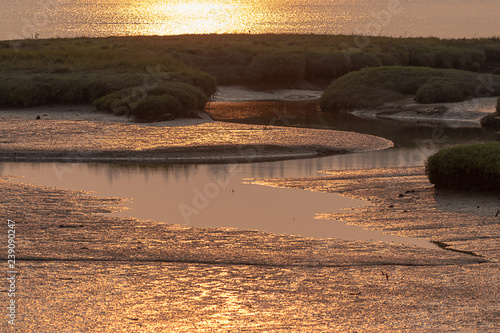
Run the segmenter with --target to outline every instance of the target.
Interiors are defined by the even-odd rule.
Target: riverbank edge
[[[423,165],[413,167],[392,167],[349,170],[324,170],[319,177],[289,178],[257,178],[249,180],[254,184],[286,188],[299,188],[304,190],[321,191],[338,194],[352,199],[363,200],[369,203],[355,210],[326,214],[322,217],[331,220],[337,220],[347,224],[354,225],[367,229],[397,236],[421,239],[434,243],[444,250],[458,252],[475,257],[480,262],[490,262],[498,265],[500,254],[496,242],[499,236],[497,210],[498,212],[498,195],[492,192],[470,191],[456,191],[437,189],[429,182]]]
[[[169,148],[159,151],[145,151],[141,152],[127,151],[93,151],[87,152],[49,151],[0,151],[0,162],[74,163],[106,163],[143,165],[178,164],[221,164],[267,162],[284,160],[303,159],[358,152],[354,150],[342,149],[334,149],[323,147],[312,147],[304,146],[300,147],[282,146],[263,146],[253,145],[248,147],[242,146],[191,147],[181,148]],[[247,148],[251,148],[252,153],[244,153]]]
[[[348,113],[361,119],[378,119],[395,121],[401,124],[427,124],[430,126],[444,126],[454,128],[482,128],[481,120],[496,113],[496,109],[497,97],[486,97],[469,99],[461,102],[447,103],[419,104],[413,100],[413,95],[394,102],[386,103],[380,106],[366,109],[358,109],[350,111]]]
[[[380,137],[345,131],[330,131],[358,136],[360,141],[367,140],[362,144],[343,143],[336,146],[314,142],[314,129],[309,129],[309,144],[284,145],[279,143],[274,144],[261,144],[257,142],[251,144],[209,145],[200,145],[181,147],[164,146],[159,149],[107,149],[103,150],[81,149],[66,150],[56,149],[38,149],[18,147],[11,149],[0,148],[0,162],[50,162],[73,163],[109,163],[132,164],[206,164],[249,163],[311,158],[350,153],[388,149],[394,146],[391,141]],[[143,128],[187,128],[195,133],[197,126],[217,123],[206,114],[200,118],[185,118],[168,121],[149,123],[135,122],[129,117],[100,112],[90,105],[54,105],[24,109],[16,108],[12,109],[4,108],[0,110],[0,130],[2,130],[2,123],[14,120],[22,120],[42,122],[46,121],[95,122],[108,125],[139,126]],[[258,91],[246,90],[240,87],[234,87],[222,91],[223,98],[215,98],[214,103],[224,100],[243,101],[254,100],[258,101],[265,100],[271,95],[282,101],[312,100],[318,97],[319,91],[282,89],[275,91]],[[264,131],[275,127],[274,126],[250,125]],[[292,134],[296,129],[292,127],[276,127]],[[9,143],[9,138],[4,134],[0,143]],[[218,131],[214,129],[214,136],[218,135]]]

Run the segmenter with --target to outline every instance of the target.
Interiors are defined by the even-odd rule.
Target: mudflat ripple
[[[378,137],[348,132],[326,130],[235,124],[216,122],[209,122],[195,126],[161,127],[86,121],[32,120],[9,119],[0,121],[0,159],[4,161],[69,161],[166,163],[247,161],[280,159],[298,157],[310,157],[327,154],[384,149],[392,146],[391,141]]]
[[[481,257],[459,252],[426,249],[389,243],[281,236],[268,233],[221,228],[216,229],[183,227],[159,222],[103,216],[102,213],[116,210],[123,200],[114,198],[97,198],[85,193],[10,182],[6,177],[0,179],[2,210],[8,218],[15,220],[19,242],[18,283],[19,316],[17,323],[23,332],[90,331],[96,332],[121,331],[133,332],[250,331],[362,331],[446,330],[451,327],[464,330],[491,331],[498,323],[498,263],[492,260],[489,252],[483,251]],[[319,189],[327,187],[339,189],[365,197],[369,187],[360,174],[325,176],[333,179],[286,180],[287,185]],[[374,208],[382,203],[381,194],[386,193],[393,195],[395,188],[378,186],[370,180],[375,189],[371,196]],[[399,189],[394,177],[385,177],[379,169],[370,173],[390,182]],[[360,220],[379,222],[375,213],[367,216],[362,210]],[[403,227],[409,227],[415,221],[410,220]],[[397,219],[390,219],[385,224],[393,224]],[[392,228],[404,233],[397,224]],[[354,184],[341,183],[343,178]],[[435,228],[435,236],[439,235],[439,228]],[[7,240],[2,238],[2,248]]]
[[[494,260],[500,260],[500,219],[496,214],[500,206],[500,198],[498,194],[478,193],[459,193],[435,190],[428,180],[423,167],[404,167],[400,168],[367,169],[334,171],[326,171],[324,177],[293,179],[256,180],[262,184],[337,193],[350,197],[368,201],[372,203],[350,212],[327,214],[326,218],[339,220],[371,229],[402,236],[426,239],[447,244],[459,250],[472,252]]]

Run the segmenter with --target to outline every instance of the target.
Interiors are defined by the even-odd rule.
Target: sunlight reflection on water
[[[305,0],[284,1],[280,0],[269,1],[255,0],[193,0],[187,1],[131,0],[123,3],[92,0],[77,1],[55,0],[43,3],[32,0],[17,2],[1,0],[0,23],[2,27],[0,39],[22,39],[38,34],[41,38],[86,36],[91,37],[117,35],[166,35],[216,33],[293,33],[383,35],[402,37],[419,36],[435,36],[443,38],[488,37],[498,35],[499,23],[496,13],[500,10],[500,2],[493,0],[468,1],[464,0],[450,0],[437,2],[432,0],[414,1],[403,0],[399,1],[385,0],[366,1],[362,0],[324,0],[312,2]]]

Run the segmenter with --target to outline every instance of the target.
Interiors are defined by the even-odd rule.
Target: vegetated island
[[[500,192],[500,142],[490,142],[488,143],[458,146],[443,149],[428,158],[425,164],[426,170],[429,180],[437,189],[467,190]]]
[[[190,116],[201,110],[220,85],[245,85],[251,87],[325,88],[330,85],[321,98],[321,108],[327,112],[377,105],[413,93],[417,102],[423,103],[460,101],[473,96],[495,96],[500,94],[500,79],[496,74],[500,72],[500,38],[445,40],[430,38],[405,38],[311,35],[238,35],[203,35],[82,38],[8,41],[0,42],[0,106],[30,107],[50,104],[93,103],[98,110],[133,116],[137,121],[154,121]],[[482,81],[480,74],[488,73],[487,82]]]

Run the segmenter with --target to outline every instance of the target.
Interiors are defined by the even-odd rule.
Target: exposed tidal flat
[[[499,201],[495,195],[462,195],[434,190],[420,168],[331,171],[320,177],[296,179],[252,179],[252,183],[334,193],[365,200],[367,205],[350,212],[327,214],[323,218],[338,220],[395,235],[430,240],[448,249],[432,249],[386,242],[288,236],[253,230],[240,230],[229,228],[199,228],[141,219],[110,217],[105,213],[121,210],[125,201],[121,199],[96,197],[86,193],[13,182],[4,176],[1,181],[2,214],[16,221],[19,242],[18,263],[18,327],[27,332],[53,332],[62,330],[108,332],[114,330],[145,332],[182,331],[348,331],[467,330],[494,332],[499,320],[498,217],[494,217]],[[92,142],[102,148],[108,145],[112,136],[116,145],[123,144],[132,151],[160,140],[175,140],[176,136],[163,135],[168,128],[112,122],[11,119],[4,122],[19,139],[18,145],[39,149],[43,157],[57,143],[70,150]],[[220,124],[221,128],[246,133],[243,138],[252,140],[276,129],[263,126]],[[130,143],[120,142],[120,130],[130,138],[132,132],[140,133]],[[14,130],[23,122],[34,126],[40,132]],[[84,141],[87,127],[94,128],[95,138],[109,138]],[[338,132],[322,131],[330,143]],[[54,139],[41,145],[37,138]],[[205,127],[207,123],[178,128]],[[373,137],[378,142],[385,145],[389,141]],[[76,151],[76,156],[85,157],[85,152]]]
[[[339,153],[355,152],[389,148],[393,144],[388,140],[373,136],[348,132],[314,129],[222,123],[208,120],[200,124],[188,126],[148,126],[109,122],[44,120],[3,119],[0,123],[2,139],[0,145],[1,155],[0,159],[4,161],[25,161],[39,162],[43,161],[82,162],[163,163],[247,162],[293,158],[311,157]]]
[[[296,179],[252,179],[249,183],[334,193],[365,200],[367,205],[350,212],[325,214],[324,219],[335,219],[386,233],[429,240],[447,249],[433,249],[383,242],[278,235],[255,230],[239,230],[227,228],[199,228],[131,218],[110,217],[104,214],[122,209],[123,199],[94,197],[87,193],[12,182],[6,176],[1,179],[2,216],[16,221],[19,243],[18,324],[24,332],[95,331],[163,332],[168,331],[450,331],[456,330],[494,332],[500,320],[498,247],[499,235],[497,211],[499,201],[495,195],[459,194],[435,190],[427,180],[422,167],[407,168],[331,171],[320,177]],[[150,124],[130,124],[130,118],[113,116],[104,122],[101,115],[63,106],[59,118],[72,109],[72,117],[59,119],[39,107],[53,100],[25,99],[37,107],[34,111],[10,111],[1,122],[1,154],[4,161],[86,161],[172,163],[171,158],[186,162],[234,161],[249,162],[255,157],[285,158],[387,148],[392,145],[389,140],[356,133],[256,125],[242,125],[190,119],[186,126],[169,126],[169,122]],[[47,76],[66,87],[68,77],[56,77],[58,72],[75,74],[76,69],[61,59],[56,70],[46,61],[48,72],[34,80],[45,90]],[[267,76],[250,84],[293,85],[309,88],[318,81],[278,75],[279,83]],[[189,68],[175,79],[211,92],[213,80],[203,74],[200,82]],[[188,36],[192,46],[179,45],[180,58],[198,57],[201,37]],[[140,72],[132,86],[119,88],[144,87],[144,67],[153,58],[148,58],[133,70]],[[107,84],[121,82],[122,75],[101,86],[91,85],[72,92],[87,99],[88,87],[104,87],[102,91],[113,93]],[[303,48],[300,44],[288,45],[278,36],[240,37],[252,40],[270,38],[283,47]],[[75,39],[68,42],[82,42],[82,49],[110,39],[97,40]],[[124,60],[123,72],[132,60],[116,55],[102,67]],[[128,107],[136,106],[127,93],[118,98]],[[35,50],[30,59],[36,63],[37,41],[23,41]],[[191,100],[183,94],[178,102],[189,110]],[[108,48],[101,43],[92,52],[103,56]],[[247,74],[252,77],[258,72],[254,64]],[[487,40],[484,52],[498,41]],[[163,47],[166,39],[151,37]],[[165,86],[161,93],[178,91]],[[131,45],[142,38],[129,38]],[[291,61],[302,60],[294,54]]]
[[[373,203],[355,212],[336,214],[335,218],[393,234],[427,238],[459,251],[431,249],[381,242],[310,238],[224,228],[195,228],[128,218],[108,217],[101,214],[119,209],[122,199],[93,197],[85,193],[12,182],[2,176],[2,210],[15,221],[19,240],[18,261],[18,326],[27,332],[70,330],[77,331],[101,331],[122,330],[142,332],[223,330],[280,331],[345,331],[466,330],[494,332],[498,322],[498,219],[493,216],[496,198],[438,193],[428,183],[421,168],[386,169],[331,172],[319,178],[299,179],[253,180],[276,186],[298,187],[310,190],[333,192],[368,200]]]

